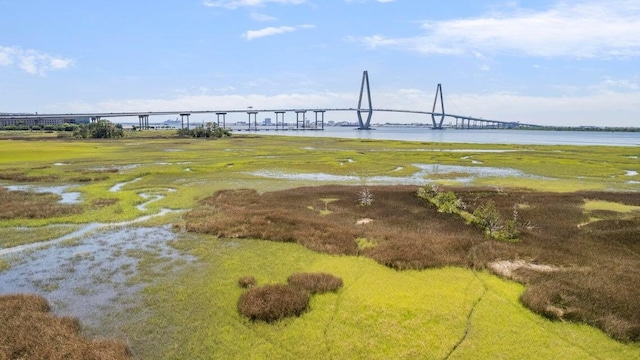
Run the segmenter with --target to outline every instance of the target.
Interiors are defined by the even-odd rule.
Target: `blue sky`
[[[446,112],[493,119],[551,125],[640,126],[640,0],[433,1],[425,0],[175,0],[154,1],[0,0],[0,112],[38,112],[42,113],[238,109],[248,108],[293,108],[356,107],[363,69],[369,72],[374,107],[419,110],[431,109],[437,84],[442,82]],[[372,122],[426,121],[430,118],[375,113]],[[356,121],[355,114],[327,114],[328,119]]]

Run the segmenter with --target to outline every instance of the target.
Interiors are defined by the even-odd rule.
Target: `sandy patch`
[[[509,278],[513,278],[513,273],[520,269],[524,269],[536,271],[541,272],[551,272],[558,271],[561,269],[554,266],[548,265],[534,264],[527,262],[523,260],[516,260],[514,261],[505,260],[493,262],[488,264],[489,269],[490,269],[497,274]]]
[[[364,218],[359,220],[356,223],[356,225],[362,225],[371,223],[374,220],[370,218]]]

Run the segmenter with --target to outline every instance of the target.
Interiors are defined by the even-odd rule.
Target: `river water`
[[[327,126],[321,131],[309,130],[263,131],[267,128],[260,128],[259,134],[294,136],[325,137],[363,139],[414,141],[427,142],[496,144],[547,145],[579,145],[590,146],[594,145],[607,146],[640,146],[640,132],[607,132],[585,131],[554,131],[532,130],[498,130],[494,129],[460,130],[453,129],[435,130],[425,127],[379,127],[374,130],[358,130],[352,127],[343,127]]]

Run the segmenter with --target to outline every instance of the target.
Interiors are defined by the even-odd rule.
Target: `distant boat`
[[[165,120],[163,123],[163,125],[170,126],[177,126],[182,124],[182,121],[177,118],[174,120]]]

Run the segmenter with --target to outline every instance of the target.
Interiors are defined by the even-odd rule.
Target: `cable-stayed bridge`
[[[218,126],[226,127],[226,115],[231,113],[246,113],[248,117],[249,130],[257,130],[257,113],[275,113],[275,129],[320,130],[324,129],[324,118],[326,112],[353,112],[357,115],[358,123],[358,129],[365,130],[371,129],[371,120],[375,112],[400,113],[426,115],[431,121],[433,129],[443,129],[445,118],[455,119],[455,123],[451,122],[450,127],[460,129],[508,128],[531,127],[542,127],[534,124],[524,124],[519,122],[495,120],[472,116],[455,114],[445,112],[444,101],[441,84],[437,85],[436,92],[431,110],[414,110],[373,108],[368,72],[364,70],[362,80],[357,108],[316,108],[258,109],[249,108],[245,109],[228,109],[181,111],[142,111],[120,112],[68,113],[37,114],[14,114],[0,113],[0,121],[21,121],[30,120],[35,123],[48,119],[90,118],[93,123],[103,119],[126,117],[138,117],[139,123],[139,129],[150,129],[149,117],[154,116],[180,115],[182,128],[190,126],[189,116],[199,114],[215,114]],[[294,113],[296,117],[295,125],[285,122],[285,113]],[[314,113],[316,117],[312,120],[306,117],[306,113]]]

